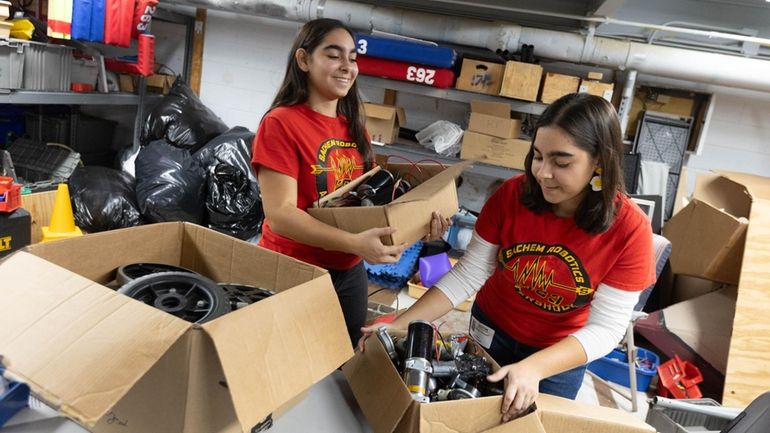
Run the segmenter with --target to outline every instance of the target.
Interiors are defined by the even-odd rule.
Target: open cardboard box
[[[768,258],[770,254],[770,187],[770,178],[735,172],[721,172],[700,177],[696,183],[694,197],[701,202],[694,205],[708,210],[709,214],[720,213],[721,221],[728,221],[729,225],[705,225],[695,220],[679,226],[680,233],[675,233],[675,221],[687,208],[683,209],[666,224],[663,234],[673,242],[672,255],[690,254],[701,263],[714,263],[709,267],[696,269],[688,274],[718,281],[737,282],[738,288],[732,323],[713,314],[703,316],[698,332],[709,338],[714,335],[705,322],[722,322],[730,327],[724,333],[729,339],[722,396],[722,404],[726,406],[744,407],[770,388],[770,375],[766,374],[766,366],[770,365],[770,341],[766,337],[770,332],[770,317],[767,313],[767,301],[770,290],[770,278],[767,271]],[[734,226],[734,220],[741,216],[748,217],[748,225],[742,223],[743,233],[736,237],[733,244],[716,245],[709,239]],[[729,318],[730,312],[726,309],[733,306],[731,301],[714,301],[713,305],[721,305],[724,314]],[[675,241],[675,236],[683,234],[690,236],[684,243]],[[703,257],[714,257],[713,261],[701,261]],[[672,269],[677,272],[674,266],[676,258],[672,260]]]
[[[674,273],[704,278],[734,284],[738,283],[752,199],[748,186],[731,179],[729,175],[705,174],[697,177],[692,201],[672,217],[663,228],[663,235],[672,242],[672,251],[669,259]]]
[[[405,110],[401,107],[382,104],[368,103],[364,103],[364,108],[366,115],[366,129],[370,135],[372,141],[385,144],[392,143],[397,140],[400,127],[406,124]]]
[[[163,223],[107,232],[31,246],[6,258],[0,265],[3,283],[0,289],[0,305],[6,307],[0,317],[0,350],[8,367],[6,374],[29,384],[39,398],[90,430],[98,432],[248,432],[271,413],[283,410],[308,388],[345,362],[352,354],[344,320],[327,271],[190,223]],[[215,281],[250,284],[279,292],[275,295],[201,325],[190,323],[102,286],[113,279],[117,266],[140,261],[178,265],[206,275]]]
[[[558,433],[567,431],[573,433],[654,433],[654,429],[637,418],[620,410],[586,405],[565,399],[541,394],[537,401],[537,411],[501,425],[500,411],[502,396],[429,403],[419,403],[413,399],[378,338],[369,338],[366,342],[365,353],[358,353],[343,367],[343,371],[360,406],[375,433],[408,432],[433,433],[478,433],[483,432],[508,433]],[[492,360],[493,371],[500,369],[497,364]]]
[[[318,207],[309,208],[308,213],[315,218],[330,225],[352,233],[359,233],[372,228],[391,226],[397,228],[396,232],[381,239],[387,245],[412,244],[429,233],[432,214],[435,210],[445,217],[453,216],[459,209],[455,179],[473,160],[455,164],[446,168],[438,164],[417,164],[418,170],[411,164],[387,164],[387,169],[394,173],[403,175],[414,185],[410,191],[388,204],[379,206],[359,207],[322,207],[328,202],[343,195],[349,191],[353,191],[376,171],[378,167],[319,200]]]

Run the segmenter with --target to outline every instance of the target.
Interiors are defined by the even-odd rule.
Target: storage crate
[[[28,90],[49,91],[69,91],[71,80],[72,56],[73,48],[58,45],[24,41],[24,61],[23,88]]]
[[[52,145],[27,139],[17,139],[10,145],[8,150],[11,156],[19,181],[32,189],[67,181],[74,170],[80,163],[80,154],[72,151],[64,146]]]
[[[615,349],[607,355],[588,364],[588,369],[603,379],[615,383],[628,387],[630,386],[629,367],[627,360],[627,353],[619,349]],[[660,362],[658,355],[651,351],[641,348],[637,348],[637,359],[646,361],[649,366],[636,366],[637,391],[645,392],[649,386],[652,379],[657,374],[656,369]]]
[[[710,432],[715,433],[719,432],[729,424],[731,420],[685,410],[666,408],[653,405],[648,411],[645,422],[654,427],[660,433],[677,433]],[[682,399],[678,401],[707,406],[720,406],[717,402],[711,399]]]
[[[68,114],[60,113],[39,113],[29,111],[25,113],[26,131],[31,140],[49,143],[57,143],[67,145],[72,141],[71,130],[71,120]]]
[[[0,89],[22,89],[24,66],[24,43],[17,41],[0,40]]]

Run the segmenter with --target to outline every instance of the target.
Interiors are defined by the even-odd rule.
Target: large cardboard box
[[[654,433],[654,429],[630,414],[614,409],[590,406],[561,398],[541,394],[537,401],[537,411],[502,425],[500,411],[502,396],[441,402],[419,403],[413,400],[404,382],[377,338],[368,338],[365,353],[358,353],[343,367],[343,371],[358,402],[374,433],[447,433],[452,432],[475,433],[479,432],[512,433],[558,433],[562,432],[623,433]],[[500,368],[495,364],[493,370]]]
[[[455,86],[457,89],[493,95],[498,95],[500,91],[503,79],[504,71],[504,65],[487,61],[483,61],[466,58],[463,61],[460,76],[457,78]]]
[[[460,157],[463,159],[477,159],[492,164],[516,169],[520,170],[524,170],[524,162],[531,145],[530,140],[516,139],[504,139],[470,131],[466,131],[463,136],[463,141],[461,147],[461,153]]]
[[[737,285],[740,273],[752,196],[746,186],[723,176],[715,175],[701,175],[696,178],[696,184],[692,201],[668,221],[663,228],[663,235],[673,243],[670,258],[673,273],[705,278]]]
[[[15,253],[0,263],[3,282],[0,286],[0,305],[5,306],[0,318],[0,350],[8,367],[6,374],[28,383],[37,396],[89,430],[100,432],[145,432],[172,433],[249,432],[272,412],[278,411],[353,355],[340,308],[328,273],[324,270],[190,223],[165,223],[107,232],[30,246],[27,250]],[[114,278],[116,267],[135,262],[157,262],[183,266],[221,282],[243,283],[278,291],[276,295],[202,324],[192,324],[102,286]]]
[[[536,102],[539,91],[543,69],[540,65],[512,61],[508,61],[505,66],[505,70],[500,95],[513,98]]]
[[[433,211],[445,216],[456,214],[459,209],[455,179],[471,162],[457,163],[447,168],[437,164],[388,164],[387,169],[396,174],[403,176],[414,185],[410,191],[388,204],[379,206],[345,207],[322,207],[328,202],[343,195],[349,191],[353,191],[374,173],[371,171],[321,199],[318,207],[309,208],[308,213],[322,222],[352,233],[357,233],[377,227],[395,227],[398,231],[381,239],[387,245],[412,244],[429,233]]]
[[[372,141],[380,143],[393,143],[398,137],[400,126],[405,124],[406,120],[403,108],[394,106],[370,103],[364,103],[366,118],[366,128],[370,136]]]
[[[492,102],[473,100],[470,102],[471,108],[468,130],[493,136],[503,138],[517,138],[521,132],[521,120],[510,118],[511,108],[509,104],[501,102]]]
[[[544,103],[551,103],[564,95],[577,92],[580,84],[580,77],[558,74],[549,72],[544,74],[542,86],[539,100]]]

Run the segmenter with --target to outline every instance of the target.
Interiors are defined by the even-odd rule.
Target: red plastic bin
[[[10,177],[0,177],[0,212],[4,212],[8,213],[15,210],[21,206],[21,185],[13,183],[13,179]]]

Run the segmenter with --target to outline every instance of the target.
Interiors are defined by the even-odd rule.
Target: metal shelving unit
[[[534,102],[520,101],[500,96],[489,95],[454,89],[442,89],[406,82],[363,75],[359,75],[357,79],[360,85],[379,88],[386,88],[417,95],[460,102],[468,103],[472,100],[494,101],[499,102],[504,101],[509,103],[513,111],[530,114],[539,115],[545,110],[547,104]]]
[[[8,93],[0,93],[0,103],[9,104],[39,104],[43,105],[50,104],[75,105],[139,105],[142,100],[140,95],[125,93],[110,93],[106,94],[96,93],[56,92],[28,91],[29,90],[13,90]],[[146,95],[143,102],[146,103],[159,99],[161,95]]]
[[[417,143],[411,144],[397,143],[395,144],[379,145],[373,146],[374,152],[379,155],[394,155],[408,159],[409,161],[416,162],[422,160],[434,160],[446,165],[450,165],[463,161],[457,158],[445,157],[423,148]],[[519,170],[478,162],[473,164],[466,169],[465,172],[497,178],[506,179],[523,172]],[[392,162],[405,162],[400,158],[394,158]]]

